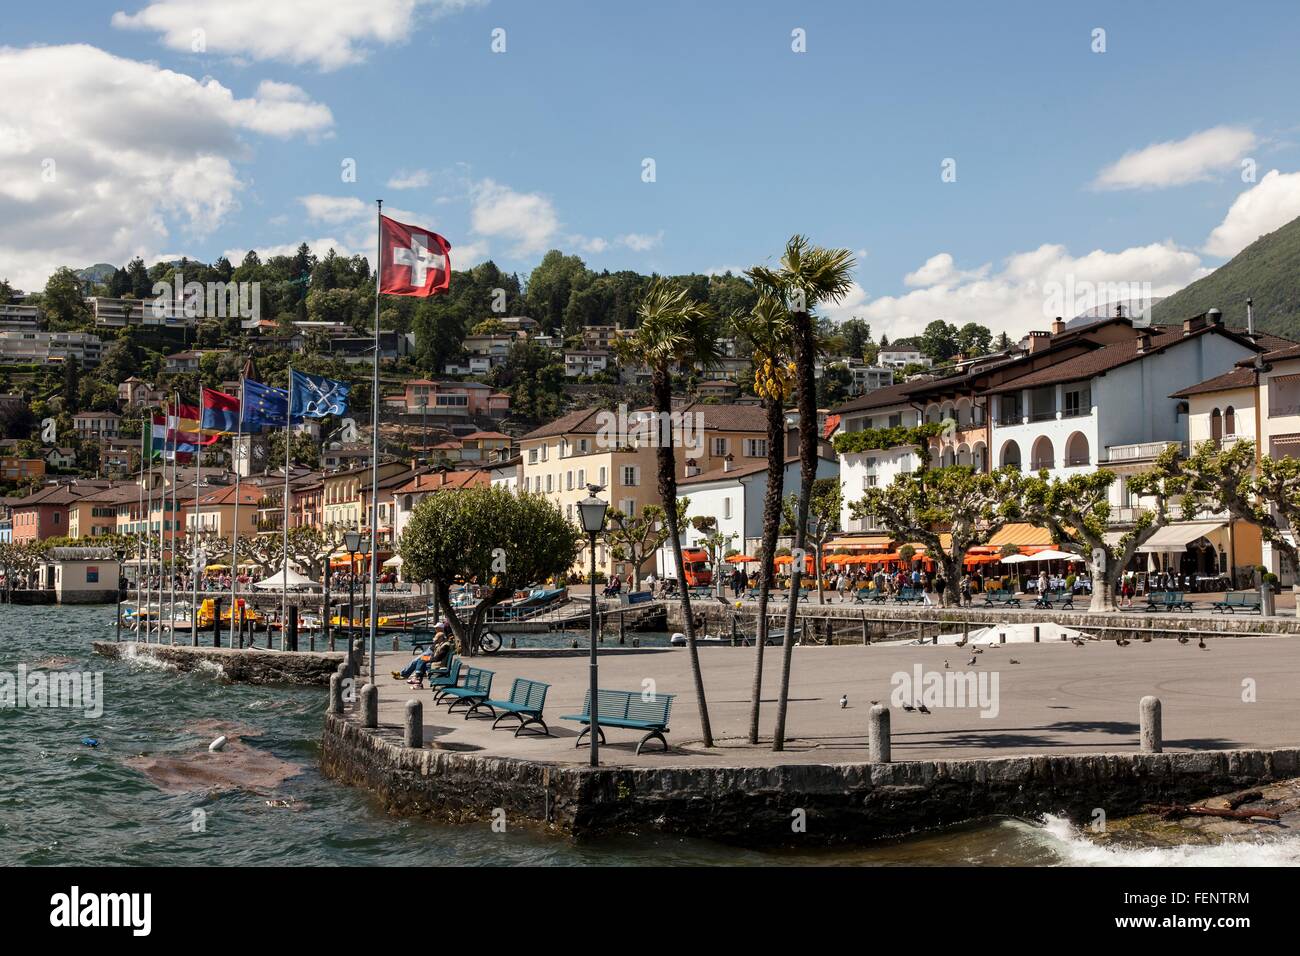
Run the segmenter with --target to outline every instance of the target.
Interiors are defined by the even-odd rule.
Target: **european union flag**
[[[243,425],[255,427],[263,425],[281,427],[288,426],[289,395],[287,391],[249,380],[244,380]]]
[[[347,411],[351,384],[292,370],[291,393],[291,413],[294,420],[299,421],[305,418],[320,418],[330,415],[344,415]]]

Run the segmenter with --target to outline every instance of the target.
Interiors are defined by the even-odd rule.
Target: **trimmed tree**
[[[850,506],[854,517],[875,517],[894,538],[925,544],[928,555],[940,564],[944,572],[945,586],[941,599],[944,606],[960,606],[959,585],[967,552],[973,547],[985,544],[1005,525],[1019,516],[1019,487],[1023,479],[1015,469],[1003,468],[987,474],[977,473],[967,466],[950,466],[898,475],[888,487],[867,489],[863,498]],[[946,549],[942,541],[946,532],[950,537]]]
[[[650,504],[643,507],[638,515],[630,517],[617,508],[610,508],[607,514],[607,526],[603,536],[614,560],[630,562],[633,566],[635,589],[639,590],[642,582],[641,566],[662,546],[669,536],[664,509],[658,505]],[[689,499],[679,500],[679,522],[684,514],[684,505]]]
[[[1178,472],[1178,447],[1172,444],[1156,460],[1150,469],[1127,479],[1129,489],[1141,497],[1149,498],[1151,502],[1134,523],[1116,536],[1111,533],[1110,488],[1118,476],[1104,469],[1063,479],[1032,476],[1023,479],[1021,506],[1025,520],[1049,529],[1056,548],[1081,555],[1088,563],[1093,583],[1090,612],[1117,610],[1115,595],[1119,579],[1142,545],[1170,521],[1171,500],[1181,493],[1184,483]]]
[[[581,533],[543,496],[526,493],[517,495],[499,487],[476,487],[428,496],[413,511],[398,546],[405,574],[412,580],[432,582],[464,654],[474,655],[488,611],[518,590],[569,571],[581,551]],[[450,599],[450,586],[457,578],[481,584],[479,601],[470,608],[454,608]]]

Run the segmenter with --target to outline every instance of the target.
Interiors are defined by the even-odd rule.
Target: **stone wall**
[[[403,748],[398,728],[363,729],[351,718],[326,715],[321,754],[323,772],[335,780],[372,790],[390,812],[452,821],[489,820],[495,808],[504,808],[508,826],[524,822],[580,837],[607,833],[655,831],[749,845],[862,843],[992,815],[1061,813],[1086,823],[1097,807],[1113,818],[1138,811],[1147,802],[1184,802],[1300,774],[1300,749],[1145,754],[1131,753],[868,764],[722,768],[677,767],[596,769],[552,765],[445,750]],[[806,813],[807,831],[796,835],[791,829],[796,809]]]
[[[328,686],[330,675],[334,673],[344,656],[341,652],[297,652],[201,647],[130,642],[97,641],[92,645],[96,652],[109,657],[150,656],[167,663],[184,672],[203,666],[219,666],[227,680],[242,683],[272,685],[283,684]]]

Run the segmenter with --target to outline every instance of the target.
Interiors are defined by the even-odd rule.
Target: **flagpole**
[[[377,201],[377,256],[375,273],[376,279],[372,400],[372,474],[370,556],[370,578],[369,582],[370,600],[369,643],[369,681],[374,686],[376,679],[375,657],[377,634],[377,582],[378,506],[379,424],[380,385],[379,380],[380,343],[380,304],[383,260],[382,247],[382,199]]]
[[[200,519],[201,514],[200,505],[201,498],[199,493],[203,435],[202,426],[204,388],[199,380],[199,425],[198,436],[200,440],[195,455],[195,497],[192,509],[194,521],[193,540],[193,553],[191,557],[192,591],[191,626],[192,646],[198,646],[198,641],[199,549],[201,524]]]
[[[286,418],[284,478],[282,532],[282,604],[280,626],[280,642],[281,650],[288,650],[287,641],[287,606],[289,505],[290,483],[289,479],[292,432],[292,403],[293,373],[291,365],[287,368],[288,376],[286,403]]]
[[[150,584],[147,596],[150,603],[150,615],[146,634],[151,636],[156,626],[161,628],[161,570],[157,572],[158,580],[156,589],[153,585],[153,579],[155,572],[154,530],[152,526],[152,507],[154,502],[153,481],[157,475],[153,466],[153,443],[154,411],[151,405],[150,414],[150,455],[148,501],[148,516],[146,521],[149,544],[149,568]],[[156,590],[159,615],[153,615],[151,607]],[[160,539],[157,554],[160,563],[161,557],[161,540]],[[159,533],[161,536],[161,523]]]
[[[235,492],[233,541],[231,558],[232,582],[231,618],[232,626],[232,647],[233,645],[233,628],[236,624],[236,609],[238,602],[238,583],[239,563],[238,558],[241,467],[239,458],[242,444],[242,426],[244,395],[244,376],[241,372],[236,439],[233,447],[232,460],[236,475]]]
[[[144,548],[143,543],[145,539],[137,533],[136,564],[136,608],[137,642],[139,634],[140,614],[142,594],[141,561],[143,557]],[[137,499],[137,520],[143,508],[143,483],[145,459],[145,435],[151,435],[151,415],[150,420],[142,424],[140,474]]]
[[[169,627],[171,644],[175,645],[175,607],[176,591],[175,586],[177,539],[177,515],[179,502],[178,483],[179,478],[178,463],[178,432],[169,422],[168,430],[172,433],[172,492],[170,513],[171,517],[170,542],[171,561],[169,567]],[[172,408],[176,414],[169,417],[179,425],[179,391],[174,391]]]

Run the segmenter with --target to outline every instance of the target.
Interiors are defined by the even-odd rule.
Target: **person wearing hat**
[[[421,653],[411,660],[403,670],[390,672],[394,680],[406,680],[414,687],[422,687],[424,678],[430,671],[445,667],[452,648],[451,642],[448,638],[443,623],[435,624],[433,642]]]

